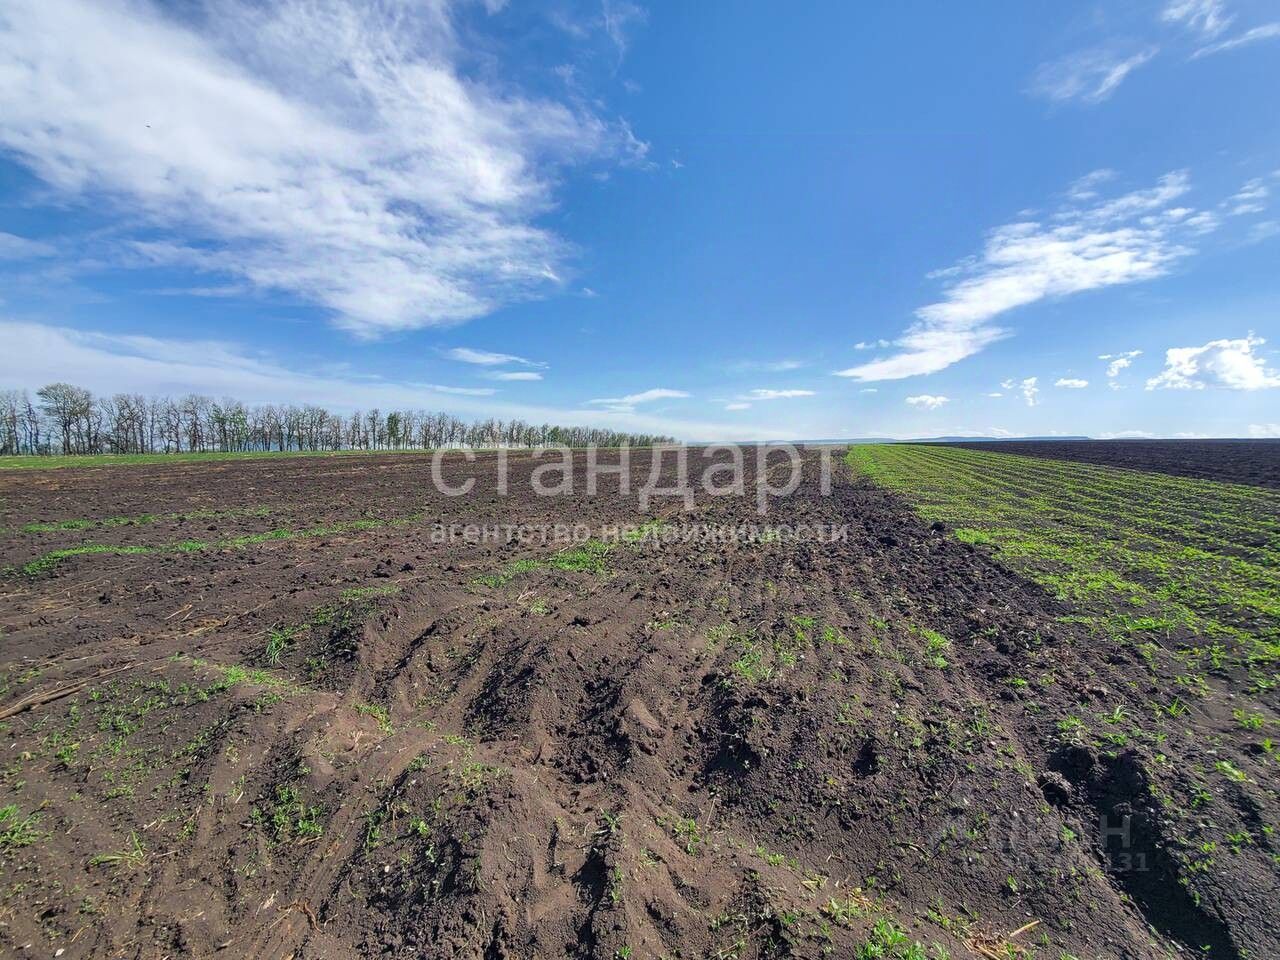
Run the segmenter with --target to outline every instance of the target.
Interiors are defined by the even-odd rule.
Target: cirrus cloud
[[[49,244],[42,241],[36,241],[6,232],[0,231],[0,260],[23,260],[50,257],[56,253],[56,248]]]
[[[1191,190],[1189,176],[1184,170],[1166,174],[1154,186],[1084,205],[1070,201],[1042,220],[1012,223],[992,230],[981,255],[960,262],[941,300],[916,310],[916,320],[895,343],[898,352],[835,373],[862,381],[898,379],[937,372],[975,354],[1010,333],[994,321],[1009,311],[1048,299],[1152,279],[1164,275],[1174,262],[1195,252],[1187,241],[1217,227],[1213,217],[1175,203]],[[1095,181],[1085,190],[1074,190],[1093,201]]]
[[[653,388],[648,390],[614,398],[600,398],[588,400],[588,404],[602,407],[606,409],[621,412],[633,411],[637,405],[664,399],[676,399],[687,398],[691,395],[684,391],[666,388]]]
[[[1163,10],[1161,16],[1165,22],[1178,23],[1211,37],[1220,33],[1235,19],[1226,12],[1224,0],[1170,0]]]
[[[95,254],[128,266],[178,266],[236,279],[259,291],[283,292],[329,310],[336,324],[360,336],[458,323],[557,286],[567,247],[535,220],[552,206],[558,170],[600,157],[625,163],[644,151],[623,123],[606,121],[580,104],[532,96],[467,73],[468,43],[458,32],[448,0],[421,4],[398,0],[366,5],[352,0],[198,0],[180,5],[148,0],[11,0],[0,15],[0,145],[39,176],[58,197],[124,207],[131,213],[124,237]]]
[[[1031,92],[1055,101],[1079,100],[1088,103],[1098,103],[1108,98],[1132,72],[1150,61],[1159,50],[1155,46],[1124,55],[1118,54],[1112,49],[1102,48],[1077,52],[1042,66],[1038,69],[1032,84]]]
[[[545,363],[531,360],[511,354],[463,347],[456,347],[444,351],[444,356],[450,359],[465,363],[484,366],[493,366],[511,364],[538,367],[546,367]]]
[[[814,391],[805,389],[779,389],[755,388],[739,399],[751,401],[763,401],[807,397],[816,395]]]
[[[1202,57],[1224,52],[1269,39],[1280,38],[1280,22],[1272,22],[1252,28],[1239,35],[1220,42],[1202,47],[1192,55],[1192,59],[1198,59]]]

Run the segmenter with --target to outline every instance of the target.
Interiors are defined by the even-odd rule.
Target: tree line
[[[467,422],[450,414],[420,410],[369,410],[340,414],[315,405],[246,404],[234,399],[217,400],[193,393],[179,398],[120,393],[97,397],[87,389],[66,383],[54,383],[36,390],[34,398],[25,390],[0,390],[0,455],[114,454],[210,452],[365,450],[569,446],[643,446],[675,442],[668,436],[629,433],[579,426],[562,426],[492,418]]]

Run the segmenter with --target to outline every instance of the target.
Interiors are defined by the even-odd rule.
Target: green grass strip
[[[229,461],[294,458],[328,458],[405,453],[430,454],[431,450],[411,449],[378,450],[298,451],[183,452],[179,453],[123,454],[67,455],[10,455],[0,457],[0,469],[57,469],[74,467],[146,466],[180,463],[204,463]]]
[[[1117,638],[1166,633],[1182,628],[1200,638],[1231,643],[1238,661],[1253,666],[1280,663],[1280,565],[1276,561],[1277,532],[1280,528],[1280,494],[1267,489],[1116,468],[940,446],[868,445],[851,447],[845,460],[857,473],[902,496],[924,520],[945,522],[959,540],[990,550],[1001,563],[1039,583],[1060,598],[1084,605],[1095,628]]]
[[[496,573],[474,578],[472,582],[478,586],[501,587],[510,582],[518,575],[544,569],[585,572],[601,575],[607,568],[607,558],[611,550],[611,545],[599,540],[589,540],[582,544],[559,551],[546,558],[527,558],[514,561]]]
[[[116,555],[129,555],[212,551],[226,549],[236,549],[271,541],[313,538],[345,533],[408,525],[422,520],[425,515],[420,513],[405,517],[388,519],[366,518],[303,529],[279,528],[264,532],[208,541],[193,539],[149,546],[131,545],[87,544],[48,552],[18,568],[23,575],[36,576],[47,573],[63,561],[76,556],[99,554]]]
[[[270,507],[254,507],[220,510],[210,509],[160,514],[147,513],[134,516],[122,516],[102,518],[77,518],[59,521],[28,523],[19,528],[22,532],[36,533],[146,525],[150,524],[191,520],[221,519],[251,516],[264,516],[270,513]]]

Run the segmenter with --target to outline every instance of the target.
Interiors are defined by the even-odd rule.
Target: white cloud
[[[1220,224],[1218,217],[1210,211],[1202,211],[1182,221],[1186,227],[1196,234],[1203,235],[1216,230]]]
[[[631,29],[647,21],[647,11],[638,5],[627,0],[602,0],[602,14],[604,30],[610,41],[614,45],[619,61],[624,57],[629,47]]]
[[[1225,202],[1224,206],[1230,207],[1230,215],[1237,216],[1258,213],[1266,210],[1266,202],[1269,196],[1269,189],[1259,177],[1247,182],[1238,192]]]
[[[1106,376],[1113,388],[1118,386],[1115,381],[1123,370],[1129,368],[1136,357],[1142,355],[1143,351],[1135,349],[1130,351],[1099,355],[1098,360],[1109,361],[1106,370]]]
[[[774,361],[741,360],[728,364],[731,369],[738,372],[786,372],[801,368],[805,365],[803,361],[792,359],[783,359]]]
[[[1200,48],[1191,57],[1195,59],[1227,51],[1268,39],[1280,38],[1280,22],[1273,22],[1250,29],[1235,37]]]
[[[890,340],[880,339],[875,341],[860,341],[854,345],[854,350],[863,351],[878,348],[886,348],[892,345]]]
[[[502,381],[539,381],[543,379],[543,374],[535,371],[501,371],[492,373],[486,375],[492,379]]]
[[[898,379],[937,372],[976,353],[1007,334],[1005,330],[971,325],[967,330],[963,325],[923,322],[912,325],[895,344],[902,350],[895,355],[835,372],[837,376],[849,377],[863,381],[876,381]]]
[[[10,0],[0,21],[0,145],[26,164],[61,197],[127,208],[141,238],[103,248],[116,264],[178,266],[234,278],[262,291],[282,291],[331,310],[337,324],[360,335],[460,322],[556,286],[566,247],[535,221],[552,205],[557,170],[600,156],[625,161],[644,152],[623,124],[606,122],[580,105],[524,96],[509,86],[478,80],[458,65],[472,54],[465,38],[458,37],[449,2],[364,4],[351,0],[209,0],[204,4],[163,5],[150,0]],[[180,10],[198,20],[198,29],[178,19]]]
[[[1238,390],[1253,390],[1280,387],[1280,375],[1267,367],[1265,359],[1254,352],[1254,348],[1261,346],[1267,341],[1251,333],[1243,339],[1218,339],[1197,347],[1170,348],[1166,352],[1166,367],[1159,375],[1148,380],[1145,389],[1203,389],[1209,385]]]
[[[1124,439],[1154,439],[1156,434],[1148,431],[1133,429],[1126,429],[1126,430],[1098,433],[1097,439],[1107,440]]]
[[[443,355],[450,359],[465,363],[486,366],[513,364],[537,367],[546,367],[544,363],[509,354],[463,347],[456,347],[444,351]]]
[[[1179,23],[1208,37],[1216,36],[1233,21],[1233,17],[1226,13],[1224,0],[1170,0],[1162,12],[1162,20],[1171,23]]]
[[[943,300],[916,310],[916,320],[898,341],[896,354],[839,371],[835,374],[865,381],[896,379],[937,372],[976,353],[1009,333],[992,321],[1003,313],[1049,298],[1151,279],[1163,275],[1173,262],[1194,252],[1184,243],[1185,235],[1201,228],[1189,228],[1191,210],[1180,206],[1176,216],[1168,216],[1172,203],[1191,190],[1186,172],[1173,172],[1161,178],[1155,186],[1083,207],[1070,205],[1055,212],[1047,222],[1018,222],[992,230],[981,256],[964,262],[963,276],[945,289]]]
[[[777,389],[757,388],[749,391],[747,395],[739,399],[755,401],[762,401],[815,396],[815,391],[802,389]]]
[[[1055,381],[1054,387],[1070,389],[1083,389],[1088,387],[1089,383],[1087,380],[1075,378],[1061,378]]]
[[[1280,438],[1280,423],[1266,423],[1262,424],[1249,424],[1248,431],[1250,437],[1262,439],[1273,438]]]
[[[878,392],[878,388],[872,387],[862,388],[859,392],[861,394],[873,394]]]
[[[165,287],[146,290],[147,294],[159,296],[186,296],[206,298],[223,298],[242,297],[250,295],[252,291],[246,286],[233,284],[223,284],[210,286]]]
[[[1274,220],[1269,220],[1255,223],[1250,230],[1248,238],[1248,243],[1258,243],[1280,234],[1280,221]]]
[[[199,393],[216,397],[231,396],[249,403],[317,403],[338,411],[375,407],[384,409],[427,408],[472,417],[518,417],[533,422],[584,425],[639,432],[668,434],[692,441],[759,440],[795,435],[796,425],[787,423],[695,420],[627,410],[555,407],[508,402],[471,389],[425,383],[362,377],[348,370],[320,374],[301,372],[228,343],[101,333],[0,319],[0,340],[8,349],[0,351],[0,384],[31,389],[62,379],[101,393],[134,392],[150,395]]]
[[[1037,71],[1031,87],[1033,93],[1055,101],[1077,100],[1089,103],[1098,103],[1108,98],[1132,72],[1148,62],[1157,54],[1158,48],[1150,47],[1126,56],[1101,48],[1074,53],[1056,61],[1042,65]]]
[[[1030,377],[1022,380],[1020,384],[1020,391],[1027,406],[1033,407],[1039,404],[1038,396],[1039,392],[1037,377]]]
[[[422,385],[428,387],[431,391],[448,395],[469,396],[492,396],[497,392],[491,388],[475,388],[451,386],[437,385],[431,385]]]
[[[598,398],[587,401],[588,404],[601,406],[607,409],[619,412],[631,412],[636,405],[652,402],[656,400],[686,398],[690,396],[687,392],[664,388],[655,388],[617,398]]]
[[[985,396],[989,398],[1001,398],[1005,395],[1003,393],[998,391],[988,392]]]
[[[1103,168],[1092,172],[1078,179],[1068,189],[1067,194],[1073,201],[1084,202],[1095,199],[1099,196],[1098,187],[1115,179],[1117,175],[1114,170]]]
[[[1080,210],[1067,209],[1058,213],[1054,218],[1067,222],[1078,218],[1088,224],[1111,224],[1141,215],[1161,214],[1150,222],[1153,226],[1159,224],[1162,219],[1175,222],[1185,219],[1192,211],[1186,207],[1170,207],[1172,203],[1187,194],[1191,190],[1189,173],[1185,170],[1171,172],[1161,177],[1153,187],[1134,191],[1093,207]]]
[[[746,402],[730,402],[725,404],[724,410],[733,411],[743,410],[751,408],[751,404]]]
[[[923,394],[925,395],[910,396],[905,399],[906,403],[914,407],[930,410],[935,410],[950,402],[950,398],[942,396]]]
[[[56,249],[51,245],[40,241],[36,241],[9,233],[0,231],[0,260],[22,260],[49,257],[56,253]]]

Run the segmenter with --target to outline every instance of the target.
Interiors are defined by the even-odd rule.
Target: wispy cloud
[[[628,0],[602,0],[601,4],[603,25],[605,33],[614,47],[619,63],[625,55],[629,47],[632,31],[647,21],[647,12],[644,8]]]
[[[1256,222],[1251,228],[1247,239],[1249,243],[1258,243],[1280,234],[1280,221],[1274,220]]]
[[[773,361],[747,360],[735,361],[729,364],[729,369],[738,372],[785,372],[800,369],[806,365],[803,361],[795,359],[782,359]]]
[[[906,404],[915,407],[930,410],[935,410],[950,402],[950,398],[945,396],[922,394],[923,395],[910,396],[905,399]]]
[[[282,291],[331,310],[337,324],[362,336],[468,320],[509,302],[557,287],[566,246],[535,220],[552,205],[557,170],[595,158],[627,161],[643,150],[623,123],[606,121],[582,105],[523,95],[510,87],[476,80],[459,66],[468,53],[445,2],[361,4],[351,0],[284,0],[266,5],[242,0],[176,5],[134,0],[12,0],[0,20],[0,60],[6,67],[0,90],[0,143],[62,196],[125,203],[148,236],[109,249],[119,262],[176,266],[233,277],[262,291]],[[199,18],[199,31],[179,19],[179,10]]]
[[[493,395],[497,392],[491,388],[480,388],[449,386],[429,384],[425,386],[432,391],[448,395],[467,396],[473,396],[480,397]]]
[[[1162,11],[1162,18],[1165,22],[1179,25],[1191,34],[1202,45],[1192,53],[1191,60],[1228,51],[1269,39],[1280,38],[1280,22],[1270,22],[1253,27],[1226,39],[1217,40],[1235,21],[1235,17],[1227,11],[1224,0],[1170,0]]]
[[[538,367],[546,367],[545,363],[531,360],[511,354],[463,347],[456,347],[443,351],[443,355],[449,359],[470,364],[486,366],[494,366],[511,364]]]
[[[744,396],[738,399],[750,401],[764,401],[797,398],[815,396],[815,391],[804,389],[777,389],[757,388],[750,391]]]
[[[1124,429],[1126,430],[1104,432],[1097,434],[1097,439],[1106,440],[1129,439],[1152,439],[1156,438],[1156,434],[1152,432],[1138,429]]]
[[[9,233],[0,231],[0,260],[24,260],[41,258],[53,256],[57,252],[55,247],[50,244],[33,240]]]
[[[1229,39],[1200,48],[1192,55],[1192,59],[1196,59],[1206,56],[1224,52],[1244,46],[1271,39],[1280,38],[1280,22],[1272,22],[1248,30],[1243,33]]]
[[[1165,22],[1183,25],[1207,37],[1216,36],[1229,26],[1234,18],[1226,12],[1224,0],[1171,0],[1163,9],[1161,17]]]
[[[1234,195],[1224,204],[1229,210],[1230,215],[1235,216],[1248,215],[1263,212],[1266,208],[1270,190],[1261,177],[1249,181]]]
[[[916,320],[896,343],[897,353],[836,372],[841,376],[867,381],[896,379],[937,372],[976,353],[1009,333],[994,322],[1002,313],[1043,300],[1162,276],[1173,262],[1194,252],[1185,241],[1216,226],[1189,207],[1172,205],[1191,189],[1188,174],[1177,171],[1162,177],[1156,186],[1085,205],[1069,203],[1043,221],[1019,222],[993,229],[980,256],[966,259],[940,301],[916,310]]]
[[[1074,201],[1081,203],[1096,199],[1099,195],[1099,187],[1114,180],[1117,176],[1116,171],[1108,168],[1103,168],[1091,172],[1072,183],[1067,192],[1068,197]]]
[[[1083,389],[1089,387],[1089,381],[1077,378],[1060,378],[1054,382],[1054,387],[1069,389]]]
[[[1122,388],[1117,379],[1123,371],[1131,366],[1134,359],[1143,354],[1142,350],[1137,349],[1128,351],[1100,355],[1098,359],[1107,362],[1106,375],[1110,386],[1113,390]]]
[[[245,285],[235,284],[219,284],[221,285],[201,286],[166,287],[149,289],[145,291],[148,295],[163,296],[184,296],[214,299],[240,297],[252,295],[252,289]]]
[[[539,381],[543,379],[543,373],[532,371],[501,371],[487,374],[489,378],[500,381]]]
[[[1165,368],[1160,374],[1147,381],[1146,389],[1203,389],[1208,386],[1247,391],[1280,387],[1280,373],[1268,367],[1264,357],[1255,352],[1255,348],[1265,345],[1266,340],[1251,333],[1244,338],[1213,340],[1201,346],[1171,348],[1166,351]]]
[[[638,405],[664,399],[677,399],[686,398],[691,395],[684,391],[665,388],[653,388],[644,391],[616,398],[599,398],[586,401],[591,405],[596,405],[615,411],[631,411]]]
[[[1157,46],[1127,54],[1117,54],[1114,50],[1103,48],[1081,51],[1043,65],[1038,69],[1032,83],[1031,92],[1057,102],[1078,101],[1093,104],[1108,99],[1131,73],[1151,60],[1158,52]]]

